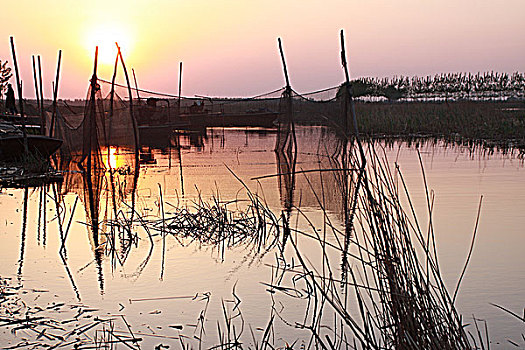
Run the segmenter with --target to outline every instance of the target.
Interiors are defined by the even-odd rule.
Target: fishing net
[[[60,150],[60,157],[72,157],[79,156],[84,160],[92,151],[104,150],[109,147],[117,147],[122,150],[132,152],[137,147],[135,138],[137,132],[134,126],[134,121],[130,114],[129,101],[122,100],[121,96],[127,96],[127,92],[122,87],[116,86],[111,94],[111,84],[90,84],[86,99],[79,103],[66,102],[57,109],[56,120],[47,120],[47,125],[52,125],[52,134],[56,137],[61,138],[64,142]]]
[[[133,92],[134,114],[139,126],[150,127],[161,125],[170,125],[175,127],[204,126],[234,126],[230,118],[235,117],[238,124],[252,124],[258,126],[272,126],[272,119],[256,119],[263,115],[278,114],[281,95],[284,88],[248,98],[235,98],[200,96],[190,97],[152,91],[144,89],[134,88]],[[112,85],[109,81],[99,80],[101,85]],[[126,88],[122,85],[115,84],[119,88]]]
[[[339,217],[343,216],[345,203],[348,199],[349,181],[353,181],[352,176],[348,176],[343,155],[350,150],[348,141],[353,135],[353,126],[348,120],[349,110],[347,90],[339,87],[335,87],[306,94],[299,94],[289,88],[283,92],[280,104],[280,115],[275,149],[279,178],[279,189],[282,205],[286,213],[290,213],[292,206],[300,200],[301,205],[308,207],[322,207],[329,212],[334,213]],[[297,124],[309,124],[305,129]]]
[[[54,158],[55,165],[64,175],[64,180],[58,194],[58,202],[63,204],[66,193],[76,194],[83,204],[85,211],[89,237],[96,259],[100,259],[102,247],[106,241],[107,223],[119,215],[124,215],[122,211],[116,212],[123,202],[131,201],[133,209],[138,177],[138,142],[137,128],[131,113],[129,102],[120,97],[126,96],[128,92],[121,87],[112,87],[106,84],[99,84],[94,76],[89,86],[86,99],[81,102],[65,102],[56,109],[55,117],[48,113],[47,123],[51,128],[52,135],[63,140],[63,145]]]

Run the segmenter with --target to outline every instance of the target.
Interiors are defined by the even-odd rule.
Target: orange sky
[[[284,85],[276,38],[282,36],[292,85],[296,91],[305,92],[337,85],[343,80],[339,59],[339,29],[345,29],[352,76],[426,75],[440,72],[493,70],[511,72],[525,70],[525,22],[522,17],[525,12],[524,0],[479,1],[425,0],[347,0],[213,1],[209,0],[89,1],[82,2],[69,0],[37,1],[18,0],[3,4],[0,13],[0,59],[12,62],[9,41],[9,36],[14,36],[24,85],[24,95],[29,98],[34,97],[31,63],[31,54],[41,54],[44,66],[45,97],[51,98],[51,83],[54,79],[58,49],[62,49],[62,66],[59,93],[60,98],[84,97],[90,76],[95,42],[101,44],[101,64],[99,76],[111,79],[112,42],[119,41],[129,70],[134,67],[140,88],[176,94],[178,82],[178,61],[184,61],[183,95],[250,96],[276,89]]]

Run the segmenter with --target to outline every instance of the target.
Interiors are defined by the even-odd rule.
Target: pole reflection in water
[[[41,243],[42,218],[43,215],[42,210],[42,204],[43,200],[45,200],[43,187],[42,185],[39,189],[39,209],[38,213],[37,230],[37,244],[40,245]]]
[[[283,150],[277,150],[275,151],[279,184],[279,191],[281,200],[281,204],[283,208],[281,215],[283,222],[284,229],[282,245],[283,250],[290,233],[289,225],[293,206],[294,206],[294,200],[295,180],[296,176],[295,171],[297,155],[297,151],[295,147],[287,149],[285,153]]]
[[[123,266],[133,245],[137,240],[136,235],[132,233],[133,213],[137,215],[135,204],[135,194],[138,183],[139,168],[134,163],[134,154],[128,150],[111,148],[105,149],[100,148],[82,162],[82,157],[77,156],[78,162],[73,159],[58,158],[57,167],[65,174],[63,182],[56,195],[57,212],[65,213],[65,197],[69,192],[76,195],[75,201],[66,228],[62,227],[66,224],[65,214],[61,215],[57,218],[62,245],[61,252],[67,261],[66,241],[78,199],[80,199],[85,211],[87,233],[94,259],[80,270],[83,270],[94,262],[96,266],[100,293],[104,293],[104,277],[103,264],[106,256],[110,257],[112,269],[118,265]],[[91,165],[86,161],[91,157]],[[114,169],[112,165],[119,166]]]
[[[27,186],[24,190],[23,206],[22,213],[22,228],[21,235],[20,252],[20,256],[18,262],[18,270],[17,272],[18,280],[21,281],[24,261],[24,256],[26,241],[27,218],[28,191]]]
[[[179,164],[180,179],[181,189],[181,193],[183,197],[184,195],[184,184],[183,169],[182,158],[181,139],[181,133],[177,131],[175,139]]]

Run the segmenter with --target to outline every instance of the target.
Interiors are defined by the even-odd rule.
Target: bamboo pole
[[[130,102],[129,100],[130,115],[131,115],[134,132],[135,150],[135,159],[137,164],[139,164],[139,147],[140,147],[138,135],[138,128],[136,120],[133,112],[132,93],[129,77],[127,71],[121,51],[121,49],[117,42],[116,44],[118,52],[125,76],[127,84],[128,91]]]
[[[24,150],[27,155],[28,152],[27,136],[26,129],[26,124],[24,112],[23,108],[22,85],[20,81],[18,66],[17,62],[16,53],[14,42],[14,39],[11,35],[10,39],[12,55],[15,68],[16,80],[19,103],[20,113],[22,125],[22,129],[24,144]]]
[[[41,62],[40,55],[38,55],[38,61],[39,81],[40,101],[40,106],[41,119],[43,122],[43,126],[42,131],[43,135],[45,135],[46,123],[46,121],[44,109],[43,86],[42,75]]]
[[[353,95],[350,83],[349,71],[348,70],[346,56],[345,47],[344,32],[342,29],[340,33],[341,43],[341,57],[343,68],[345,73],[346,85],[346,92],[347,90],[350,106],[350,110],[353,122],[354,129],[356,140],[357,140],[363,163],[364,161],[363,167],[366,163],[366,160],[362,146],[360,141],[360,137],[357,122],[354,103],[353,100]]]
[[[137,187],[139,173],[140,167],[139,150],[140,146],[139,139],[137,122],[133,110],[132,93],[129,78],[121,50],[117,42],[116,44],[121,63],[123,67],[124,74],[126,79],[129,97],[129,102],[130,116],[132,120],[133,128],[134,132],[135,150],[135,169],[133,178],[132,195],[131,202],[132,200],[131,209],[131,217],[129,222],[132,223],[135,210],[135,194]],[[130,231],[131,233],[131,226]]]
[[[58,57],[56,76],[53,91],[53,104],[51,121],[50,126],[49,136],[53,136],[53,130],[55,125],[55,121],[57,109],[58,86],[59,84],[60,67],[61,63],[61,50],[59,50]]]
[[[341,59],[345,75],[345,79],[348,84],[350,79],[349,77],[349,73],[347,65],[346,52],[345,48],[344,31],[342,30],[340,31],[341,49]]]
[[[35,56],[33,54],[32,57],[32,61],[33,75],[34,81],[35,93],[37,105],[37,107],[41,115],[40,108],[41,104],[40,103],[40,95],[38,85],[37,77],[35,60]],[[41,118],[40,129],[40,134],[44,134],[44,130],[43,126],[44,122]]]
[[[109,150],[111,137],[112,137],[111,131],[112,131],[113,120],[114,110],[114,103],[115,87],[115,83],[117,72],[119,57],[118,52],[115,59],[114,67],[114,71],[112,77],[111,83],[110,100],[110,104],[109,125],[109,131],[107,136],[106,134],[107,140],[106,145],[108,149],[108,161],[109,163],[110,155]]]
[[[180,116],[181,102],[181,94],[182,78],[182,74],[183,62],[181,61],[179,65],[179,75],[178,94],[178,102],[177,111],[177,115]]]
[[[98,46],[96,46],[94,61],[94,65],[93,74],[90,83],[90,101],[89,101],[91,109],[89,114],[89,127],[88,131],[89,139],[89,146],[87,149],[87,171],[84,172],[84,177],[85,175],[88,189],[89,207],[91,217],[93,236],[95,244],[95,247],[98,247],[98,212],[95,211],[95,202],[92,178],[93,171],[92,166],[93,138],[97,136],[95,119],[96,115],[96,97],[97,77],[98,55]],[[86,147],[84,146],[84,152],[86,152]]]
[[[343,185],[343,206],[345,222],[345,243],[344,252],[347,253],[349,248],[350,240],[354,227],[353,223],[357,207],[358,197],[361,186],[365,186],[365,190],[369,191],[366,184],[363,179],[365,175],[366,159],[365,154],[360,139],[352,92],[348,67],[346,57],[344,34],[343,30],[340,31],[341,52],[341,61],[345,75],[344,112],[343,110],[345,140],[344,141],[342,159],[343,167],[347,169],[347,146],[349,139],[349,127],[348,125],[349,111],[352,118],[356,142],[359,150],[361,162],[352,200],[352,206],[349,212],[348,203],[350,192],[348,186],[349,173],[344,172],[343,177],[344,184]],[[345,257],[342,258],[344,262]]]
[[[109,135],[107,135],[107,149],[108,165],[110,169],[110,176],[113,212],[116,221],[118,216],[117,210],[116,197],[116,190],[115,185],[114,174],[111,163],[111,156],[109,140],[111,139],[111,126],[113,122],[114,106],[115,83],[117,72],[119,58],[119,54],[117,53],[115,60],[114,66],[114,70],[111,83],[110,102],[110,110],[109,121],[110,125],[109,130]]]
[[[285,90],[283,96],[286,102],[286,113],[285,111],[287,125],[285,130],[286,136],[284,141],[281,145],[279,136],[282,132],[281,125],[279,122],[278,137],[276,141],[276,145],[275,150],[284,150],[284,147],[288,146],[289,149],[288,152],[292,152],[292,148],[296,147],[297,143],[296,142],[295,127],[293,117],[293,111],[292,90],[290,84],[284,53],[282,46],[281,38],[278,38],[278,45],[283,66],[283,68],[286,84]]]
[[[140,98],[138,86],[135,73],[134,68],[132,68],[132,72],[134,80],[136,93],[137,95],[137,99],[140,105],[141,100]]]
[[[287,68],[283,50],[282,45],[281,38],[278,38],[278,44],[281,57],[282,61],[285,78],[286,84],[286,88],[289,89],[290,89],[290,85]]]

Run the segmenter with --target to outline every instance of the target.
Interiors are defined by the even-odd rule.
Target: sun
[[[129,55],[131,48],[131,38],[130,33],[124,26],[111,23],[107,23],[105,24],[99,24],[91,28],[86,35],[86,41],[87,49],[91,55],[94,55],[95,49],[98,45],[98,62],[101,64],[113,64],[115,61],[117,50],[115,43],[117,42],[121,49],[124,55]]]

